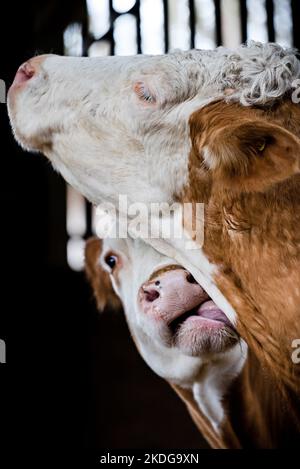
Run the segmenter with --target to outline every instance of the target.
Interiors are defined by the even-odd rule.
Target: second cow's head
[[[127,239],[107,239],[90,238],[86,246],[86,272],[93,289],[98,308],[102,310],[109,306],[113,308],[122,305],[131,334],[140,353],[149,366],[159,375],[175,384],[179,384],[185,387],[192,385],[202,369],[214,363],[223,363],[238,372],[246,357],[246,348],[233,324],[211,299],[190,273],[175,261],[161,254],[141,240]]]

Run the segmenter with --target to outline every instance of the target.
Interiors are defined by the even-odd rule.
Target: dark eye
[[[155,104],[156,102],[156,98],[152,92],[150,90],[147,85],[143,82],[136,82],[134,86],[134,90],[138,97],[142,100],[150,104]]]
[[[113,255],[114,254],[110,254],[106,256],[105,259],[104,258],[106,264],[113,270],[115,267],[117,263],[117,256]]]

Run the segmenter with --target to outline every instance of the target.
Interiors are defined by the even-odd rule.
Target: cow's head
[[[201,368],[215,362],[221,362],[233,364],[242,363],[245,358],[245,350],[232,323],[210,298],[189,272],[172,259],[162,255],[141,240],[125,239],[103,239],[93,238],[88,241],[86,249],[86,270],[94,291],[99,309],[104,309],[105,300],[112,303],[111,288],[108,284],[110,280],[116,296],[121,299],[130,331],[141,354],[150,367],[158,374],[171,382],[184,385],[191,385],[200,372]]]
[[[299,63],[293,52],[272,44],[251,43],[247,48],[242,46],[233,51],[221,48],[214,51],[197,50],[186,52],[177,52],[161,56],[110,57],[100,58],[75,58],[50,55],[36,57],[21,66],[8,95],[9,112],[15,136],[24,148],[43,152],[67,181],[95,203],[106,201],[115,202],[119,194],[127,194],[129,202],[170,201],[179,196],[187,181],[190,144],[189,118],[192,113],[210,100],[220,96],[247,104],[267,104],[291,89],[293,79],[299,74]]]

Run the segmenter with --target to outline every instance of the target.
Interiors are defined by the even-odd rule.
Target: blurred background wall
[[[155,376],[138,355],[131,340],[122,314],[110,310],[99,316],[95,308],[90,290],[82,272],[84,240],[93,233],[94,212],[91,206],[59,177],[41,155],[25,153],[14,142],[9,127],[5,105],[0,103],[0,122],[2,175],[1,182],[1,230],[2,302],[0,317],[0,338],[6,341],[7,365],[0,365],[1,393],[1,422],[6,417],[4,429],[11,437],[46,445],[83,448],[115,448],[119,447],[162,448],[207,447],[194,427],[183,405],[164,381]],[[139,53],[158,54],[176,48],[212,48],[221,44],[232,47],[249,38],[262,41],[276,41],[286,46],[300,46],[300,31],[298,27],[300,2],[295,0],[45,0],[29,0],[25,2],[3,2],[1,8],[0,48],[1,52],[0,78],[9,86],[19,65],[34,54],[50,52],[69,55],[101,56],[110,54],[127,55]]]

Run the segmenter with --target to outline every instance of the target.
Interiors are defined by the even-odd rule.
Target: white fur
[[[196,380],[193,385],[193,394],[195,400],[202,411],[210,421],[215,431],[219,432],[223,420],[225,415],[224,409],[222,401],[232,381],[241,371],[244,365],[247,355],[247,347],[244,341],[239,342],[241,343],[217,359],[209,364],[202,370],[201,379]]]
[[[202,153],[203,159],[207,168],[212,169],[216,169],[217,165],[217,159],[216,159],[214,154],[211,153],[207,145],[202,148]]]
[[[219,48],[213,51],[196,50],[185,52],[178,51],[164,56],[151,56],[80,58],[47,56],[41,64],[39,73],[31,79],[22,92],[9,91],[8,100],[9,112],[15,136],[24,147],[44,151],[59,172],[92,202],[97,204],[104,200],[116,202],[117,194],[127,194],[130,202],[173,201],[187,182],[187,164],[190,145],[188,120],[192,112],[216,97],[239,101],[246,105],[255,104],[265,105],[293,90],[292,81],[299,76],[299,63],[293,51],[284,49],[274,44],[262,44],[251,42],[248,47],[241,46],[234,50]],[[134,91],[134,85],[144,81],[156,97],[154,104],[144,103]]]
[[[195,50],[184,52],[177,51],[163,56],[150,56],[79,58],[50,56],[39,62],[39,73],[28,82],[22,91],[11,89],[8,95],[8,105],[13,131],[18,141],[26,148],[43,151],[63,177],[96,205],[103,201],[117,204],[119,194],[127,195],[129,203],[140,202],[173,202],[180,195],[188,180],[188,161],[190,148],[189,119],[192,112],[216,98],[238,101],[246,105],[269,105],[275,100],[293,92],[293,82],[299,75],[300,67],[294,51],[275,44],[263,44],[252,42],[247,46],[241,46],[232,51],[221,47],[213,51]],[[189,269],[231,320],[235,320],[235,312],[214,285],[212,269],[201,250],[189,252],[182,243],[172,240],[149,240],[155,248],[175,259]],[[155,98],[150,104],[142,101],[140,95],[134,91],[136,83],[145,83]]]
[[[40,67],[40,72],[27,83],[22,92],[11,90],[8,95],[8,108],[14,134],[24,148],[43,151],[66,180],[95,204],[106,200],[117,205],[119,194],[126,194],[130,202],[173,202],[187,184],[190,145],[189,130],[189,119],[192,112],[217,98],[236,101],[246,105],[257,105],[268,106],[276,100],[293,92],[293,81],[299,77],[300,65],[293,50],[286,50],[275,44],[263,44],[251,42],[248,46],[241,46],[234,50],[219,48],[213,51],[194,50],[187,52],[178,51],[164,56],[111,57],[99,58],[76,58],[52,56],[46,57]],[[161,375],[175,382],[194,383],[203,361],[189,357],[180,356],[156,343],[154,348],[152,338],[136,315],[134,319],[128,319],[138,339],[142,354],[150,366]],[[214,270],[200,249],[188,251],[181,240],[149,240],[156,249],[180,263],[190,271],[232,322],[236,321],[236,314],[214,284]],[[196,386],[195,395],[206,409],[217,426],[220,414],[216,405],[203,401],[203,390]],[[134,84],[143,82],[155,97],[150,104],[143,102],[134,90]],[[129,291],[119,292],[126,304],[130,306],[133,296]],[[140,282],[143,275],[132,272]],[[219,397],[212,400],[218,403]]]

